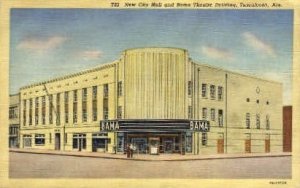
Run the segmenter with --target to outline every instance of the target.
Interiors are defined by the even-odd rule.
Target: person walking
[[[129,147],[130,147],[130,158],[133,158],[134,147],[132,143],[131,143]]]
[[[131,157],[131,153],[130,146],[128,143],[126,149],[127,158],[130,158]]]

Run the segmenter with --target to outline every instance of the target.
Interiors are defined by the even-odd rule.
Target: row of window
[[[205,120],[218,121],[218,126],[221,127],[223,126],[223,111],[222,109],[218,109],[212,108],[210,110],[210,119],[208,113],[208,108],[204,107],[203,109],[202,107],[202,119]],[[193,113],[192,106],[189,106],[188,109],[188,118],[191,119],[193,118]]]
[[[57,114],[56,115],[56,123],[57,125],[61,124],[60,119],[61,114],[64,114],[65,123],[69,123],[69,103],[72,101],[69,101],[69,94],[72,93],[73,95],[73,110],[72,108],[73,114],[73,124],[78,122],[78,90],[73,91],[68,91],[64,92],[64,113],[61,112],[61,101],[60,103],[62,93],[56,93],[56,106],[53,105],[53,95],[49,95],[49,124],[53,124],[53,113]],[[103,84],[103,119],[108,119],[109,109],[109,104],[108,100],[109,88],[108,84]],[[87,112],[87,100],[88,92],[87,88],[82,88],[82,99],[81,103],[82,111],[82,122],[87,122],[88,113]],[[98,110],[97,107],[97,94],[98,90],[97,86],[92,86],[92,120],[97,121]],[[35,99],[35,108],[34,112],[35,120],[35,125],[39,125],[39,96]],[[46,121],[46,103],[45,96],[42,96],[42,120],[41,124],[45,125]],[[33,124],[33,99],[29,99],[29,125]],[[23,102],[23,125],[26,126],[26,99]],[[118,95],[121,96],[122,94],[122,82],[118,82]],[[117,112],[117,117],[122,119],[122,108],[123,107],[119,106]]]
[[[246,102],[250,102],[250,98],[246,98]],[[259,98],[258,100],[257,98],[256,103],[259,104],[260,102]],[[270,103],[267,99],[266,104],[267,105],[271,104]]]
[[[219,100],[223,100],[223,87],[221,86],[217,86],[210,84],[212,85],[205,84],[207,83],[202,83],[202,87],[201,88],[202,90],[201,95],[203,98],[207,98],[208,96],[208,86],[209,86],[210,98],[214,100],[215,98],[216,100],[216,88],[217,90],[217,99]],[[192,95],[192,91],[193,85],[192,81],[189,81],[188,84],[188,95]]]
[[[246,113],[246,129],[250,129],[251,128],[250,113]],[[260,129],[261,127],[261,119],[260,114],[256,114],[256,129]],[[270,116],[268,115],[266,115],[265,119],[266,129],[269,130],[270,128]]]

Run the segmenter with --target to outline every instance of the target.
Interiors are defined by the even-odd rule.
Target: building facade
[[[292,152],[292,106],[284,106],[283,109],[283,151],[286,152]]]
[[[14,94],[16,95],[10,95],[9,115],[9,147],[12,148],[19,147],[19,132],[20,124],[19,109],[19,105],[20,101],[19,94]]]
[[[187,50],[174,48],[138,48],[125,50],[117,61],[89,70],[44,82],[26,86],[20,89],[21,137],[20,144],[22,148],[31,148],[119,153],[123,153],[130,142],[137,147],[136,152],[153,154],[164,153],[199,154],[273,152],[282,151],[282,84],[253,77],[194,62],[189,56]]]

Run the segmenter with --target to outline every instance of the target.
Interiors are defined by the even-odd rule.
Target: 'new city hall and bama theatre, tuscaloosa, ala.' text
[[[277,152],[282,151],[282,84],[276,82],[225,70],[196,62],[189,57],[187,50],[175,48],[137,48],[125,50],[117,60],[91,69],[42,82],[20,88],[20,147],[68,151],[124,153],[128,144],[133,144],[136,148],[135,152],[150,154],[172,153],[201,155],[223,153],[254,153]]]

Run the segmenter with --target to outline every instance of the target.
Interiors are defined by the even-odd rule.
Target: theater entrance
[[[130,144],[134,144],[133,145],[135,149],[134,153],[145,154],[150,154],[171,153],[181,153],[184,147],[184,135],[180,133],[172,134],[161,134],[141,133],[129,133],[126,135],[127,139],[124,143]]]

